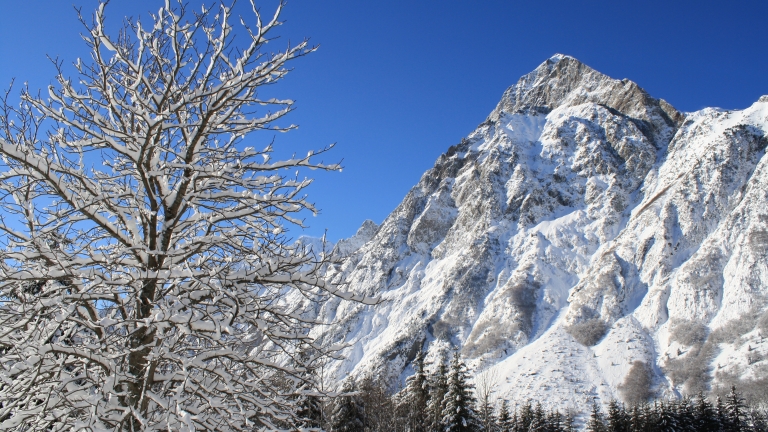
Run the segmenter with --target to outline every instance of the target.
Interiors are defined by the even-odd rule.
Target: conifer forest
[[[450,431],[473,432],[568,432],[572,431],[607,432],[705,432],[768,431],[768,413],[763,405],[747,403],[734,386],[723,395],[707,396],[703,392],[675,400],[647,399],[630,405],[614,400],[605,408],[596,402],[587,407],[575,407],[564,411],[543,409],[542,401],[532,400],[513,404],[505,399],[499,399],[475,387],[461,359],[456,355],[448,365],[439,365],[429,372],[425,369],[423,356],[418,356],[414,363],[415,373],[408,378],[405,387],[393,393],[387,391],[385,385],[369,378],[358,383],[346,381],[343,390],[347,393],[334,398],[316,398],[308,400],[303,412],[309,419],[307,424],[326,431],[408,431],[429,432]]]

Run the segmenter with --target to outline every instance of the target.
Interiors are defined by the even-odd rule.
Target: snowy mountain
[[[327,380],[376,374],[395,386],[413,371],[409,365],[419,350],[427,350],[430,362],[442,361],[457,347],[476,371],[491,369],[499,378],[499,396],[518,402],[533,397],[555,408],[582,407],[596,396],[605,401],[626,396],[621,390],[634,361],[643,361],[652,368],[652,392],[661,397],[737,383],[748,389],[768,385],[768,311],[768,159],[765,155],[768,126],[768,96],[741,112],[709,108],[693,113],[680,113],[663,100],[653,98],[631,80],[614,80],[565,55],[555,55],[509,88],[484,123],[439,158],[379,227],[368,220],[353,239],[337,243],[337,253],[347,258],[329,271],[332,278],[360,294],[380,296],[381,303],[375,306],[329,301],[319,315],[335,324],[316,330],[324,343],[347,343],[343,360],[331,364]]]

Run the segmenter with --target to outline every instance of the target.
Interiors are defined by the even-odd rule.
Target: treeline
[[[605,411],[595,401],[587,412],[546,410],[539,401],[528,401],[521,406],[510,407],[508,401],[492,399],[492,385],[476,376],[477,390],[464,363],[456,353],[449,365],[438,365],[431,373],[426,370],[423,353],[414,360],[414,374],[407,379],[405,388],[393,393],[388,392],[385,385],[369,378],[358,383],[348,380],[342,385],[342,395],[331,399],[309,398],[303,402],[301,414],[305,419],[307,428],[336,432],[563,432],[579,430],[594,432],[705,432],[768,431],[768,418],[765,411],[747,405],[734,386],[726,396],[709,399],[703,393],[675,401],[654,401],[628,406],[613,400]]]

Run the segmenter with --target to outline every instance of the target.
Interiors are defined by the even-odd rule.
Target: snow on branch
[[[316,210],[303,194],[311,180],[284,176],[285,170],[300,167],[338,171],[339,166],[313,162],[329,147],[300,158],[270,161],[271,145],[260,151],[243,145],[245,135],[260,130],[291,130],[275,123],[293,109],[292,100],[261,99],[257,90],[280,80],[288,72],[287,63],[314,50],[306,41],[273,53],[265,45],[278,25],[283,2],[267,21],[252,2],[252,16],[240,19],[239,36],[246,44],[237,47],[231,7],[197,11],[166,1],[148,24],[130,20],[115,38],[105,29],[106,2],[98,8],[83,37],[91,52],[91,60],[76,62],[77,79],[68,79],[57,61],[57,81],[45,98],[23,89],[20,104],[12,104],[6,91],[0,107],[0,381],[0,428],[41,429],[246,430],[302,427],[296,407],[316,390],[311,371],[315,362],[334,353],[309,338],[316,306],[331,296],[367,303],[376,301],[349,293],[326,280],[319,271],[328,259],[292,242],[283,234],[287,226],[301,223],[299,213]]]

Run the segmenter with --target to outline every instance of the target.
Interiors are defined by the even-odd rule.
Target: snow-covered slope
[[[768,291],[768,160],[765,156],[768,104],[766,96],[744,111],[704,110],[684,115],[630,81],[612,79],[567,56],[555,55],[508,89],[487,120],[458,145],[450,147],[379,227],[369,222],[345,251],[346,261],[328,271],[352,290],[383,299],[377,307],[330,301],[320,315],[337,323],[318,331],[326,343],[347,343],[346,360],[331,364],[329,381],[375,373],[395,384],[411,372],[409,363],[422,348],[434,362],[457,347],[477,371],[493,367],[500,377],[501,396],[514,400],[536,398],[558,407],[583,406],[585,400],[621,398],[619,390],[634,360],[646,361],[654,370],[654,392],[667,396],[725,380],[753,381],[768,378],[768,344],[761,339],[768,331],[768,317],[764,313]],[[605,328],[605,335],[592,347],[576,341],[585,328]]]

